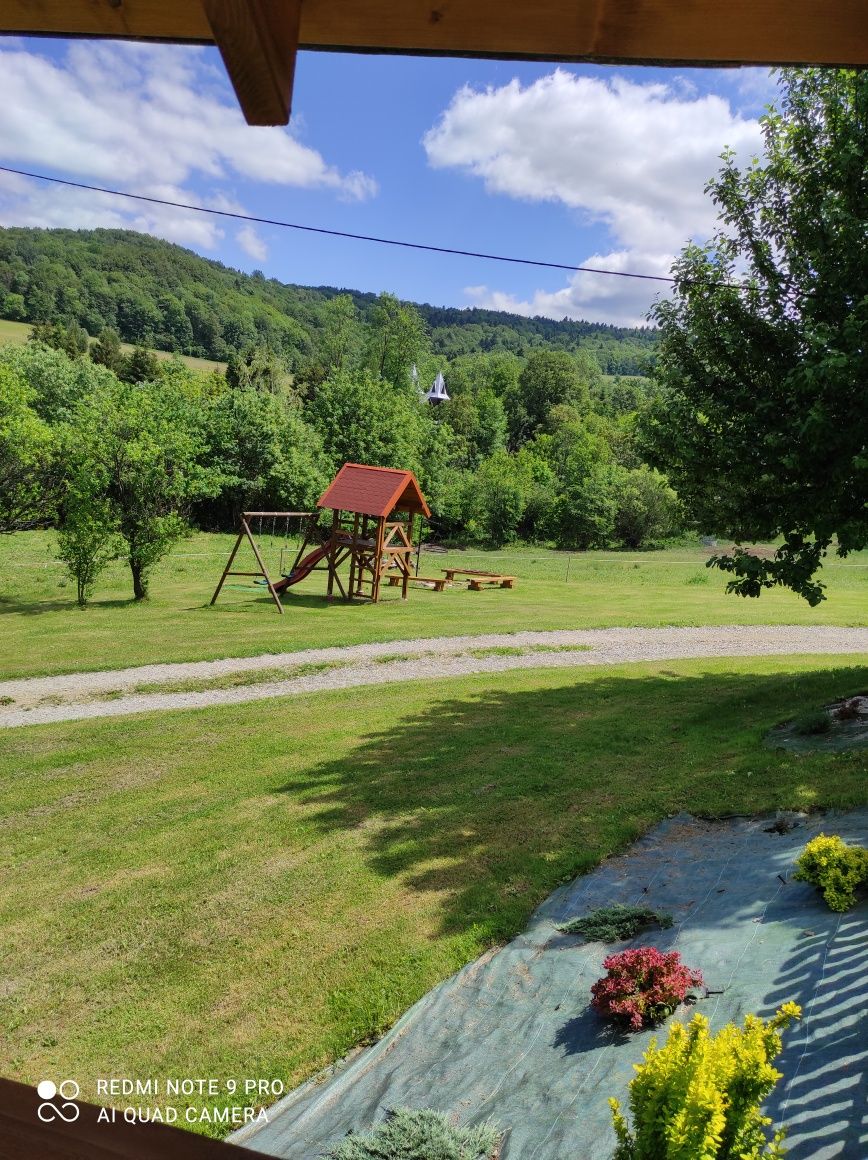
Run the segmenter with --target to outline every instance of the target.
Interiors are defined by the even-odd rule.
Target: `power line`
[[[572,272],[596,274],[673,284],[676,280],[670,277],[591,267],[461,249],[362,234],[278,220],[232,211],[206,207],[83,183],[0,165],[0,171],[58,185],[204,214],[264,225],[421,251]],[[720,283],[740,287],[735,284]]]

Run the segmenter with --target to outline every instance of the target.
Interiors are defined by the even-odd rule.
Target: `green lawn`
[[[246,706],[133,717],[14,730],[4,734],[0,764],[0,922],[3,931],[0,985],[0,1073],[26,1080],[73,1075],[92,1099],[95,1076],[275,1077],[292,1084],[384,1029],[426,990],[484,949],[520,930],[531,910],[558,882],[588,869],[668,814],[684,809],[710,815],[787,807],[850,806],[866,802],[866,754],[797,757],[762,747],[763,732],[782,718],[868,687],[868,670],[841,657],[647,663],[590,672],[519,672],[329,693]]]
[[[422,574],[432,574],[448,564],[507,571],[519,578],[515,589],[469,593],[463,585],[441,593],[414,588],[406,604],[400,601],[398,590],[386,588],[381,605],[326,603],[324,573],[316,573],[285,596],[286,614],[281,618],[260,590],[227,588],[214,608],[208,604],[232,542],[232,536],[198,534],[180,544],[154,573],[149,601],[134,605],[127,571],[118,563],[102,578],[92,605],[83,612],[74,605],[74,589],[54,556],[54,538],[51,532],[31,532],[0,538],[0,673],[7,677],[256,654],[313,647],[465,633],[621,625],[788,624],[865,624],[868,620],[868,552],[826,567],[830,598],[816,610],[789,592],[768,592],[757,601],[724,595],[725,577],[704,568],[705,550],[684,548],[645,553],[594,552],[569,555],[540,549],[514,549],[501,553],[426,554]],[[262,538],[269,564],[277,570],[282,540]]]
[[[0,345],[22,345],[29,341],[32,330],[32,324],[0,319]],[[196,372],[208,372],[214,370],[225,371],[227,363],[215,360],[183,355],[178,355],[182,362]],[[166,360],[173,357],[170,352],[154,350],[157,359]],[[121,347],[125,354],[129,354],[135,349],[133,345],[122,342]]]

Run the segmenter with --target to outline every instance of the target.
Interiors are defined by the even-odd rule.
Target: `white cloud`
[[[341,198],[362,199],[376,194],[376,181],[359,172],[343,173],[284,128],[249,128],[227,90],[227,83],[204,50],[189,47],[75,42],[61,64],[17,46],[0,49],[0,155],[10,166],[57,170],[81,180],[194,204],[218,206],[229,196],[217,186],[243,179],[280,185],[331,190]],[[220,224],[186,211],[140,206],[95,193],[2,183],[0,218],[5,224],[124,225],[212,249],[222,235]],[[199,197],[190,187],[191,180],[217,190],[208,198]]]
[[[0,224],[52,228],[89,229],[104,228],[133,229],[198,249],[211,250],[216,248],[223,236],[218,219],[171,207],[155,206],[119,199],[110,195],[59,187],[5,173],[0,173]],[[184,200],[189,204],[205,203],[188,191],[162,186],[160,195]]]
[[[241,228],[236,235],[236,240],[245,252],[251,257],[262,262],[268,257],[268,248],[253,226],[248,224]]]
[[[466,287],[464,293],[472,305],[534,317],[569,318],[628,326],[647,326],[646,313],[655,296],[667,292],[667,283],[582,272],[576,272],[566,286],[556,291],[537,290],[529,301],[483,286]],[[639,273],[655,277],[668,275],[673,256],[666,253],[645,253],[635,250],[622,250],[603,254],[593,254],[584,263],[592,268]]]
[[[716,221],[716,210],[704,193],[705,182],[719,169],[719,154],[729,146],[743,162],[762,148],[758,123],[733,111],[728,101],[717,95],[699,96],[677,75],[670,84],[639,84],[617,77],[609,81],[576,75],[559,69],[525,88],[516,79],[501,88],[461,89],[423,141],[431,166],[457,168],[483,180],[488,191],[523,201],[559,203],[578,213],[583,223],[603,226],[611,245],[610,254],[575,258],[576,265],[604,265],[653,273],[667,273],[673,257],[690,238],[710,236]],[[627,323],[642,316],[655,295],[654,284],[578,273],[564,290],[552,294],[538,292],[531,301],[515,304],[530,312]]]
[[[730,87],[737,98],[738,107],[741,112],[762,113],[768,104],[776,104],[779,96],[779,83],[775,70],[759,67],[741,67],[739,68],[715,70],[714,76],[721,83]]]

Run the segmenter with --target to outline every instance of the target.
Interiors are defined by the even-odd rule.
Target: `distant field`
[[[0,345],[23,345],[28,341],[32,328],[32,324],[9,321],[0,319]],[[183,362],[194,371],[207,372],[214,370],[225,371],[227,363],[185,355],[177,355]],[[158,359],[167,360],[174,356],[169,352],[155,350],[154,353]],[[131,344],[121,343],[124,353],[130,353],[134,348]]]
[[[509,572],[518,578],[515,589],[469,592],[462,584],[442,593],[413,588],[406,604],[388,587],[379,606],[325,601],[325,574],[319,571],[285,595],[286,615],[279,616],[263,590],[235,580],[213,608],[208,605],[234,538],[228,535],[198,533],[180,544],[154,572],[149,600],[133,604],[128,571],[118,562],[102,576],[92,606],[81,612],[74,603],[74,588],[55,559],[54,533],[34,532],[0,538],[0,673],[3,677],[50,674],[160,662],[252,655],[313,647],[485,632],[615,626],[746,624],[817,624],[862,625],[868,623],[868,552],[825,568],[829,599],[816,610],[789,592],[772,591],[753,601],[724,594],[725,577],[705,569],[706,549],[682,548],[642,553],[594,552],[570,554],[541,549],[514,548],[501,552],[426,552],[421,574],[437,575],[447,565]],[[269,567],[278,573],[283,540],[265,527],[261,541]],[[291,563],[292,544],[287,545],[286,567]]]

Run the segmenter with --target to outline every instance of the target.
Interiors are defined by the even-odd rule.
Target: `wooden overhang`
[[[396,511],[418,514],[430,517],[430,511],[413,472],[409,471],[347,463],[342,467],[333,481],[317,502],[317,507],[380,518],[386,518]]]
[[[244,114],[250,124],[284,124],[289,120],[296,49],[600,63],[695,65],[868,65],[868,11],[865,0],[533,0],[532,4],[505,0],[0,0],[0,34],[99,37],[218,45]]]

